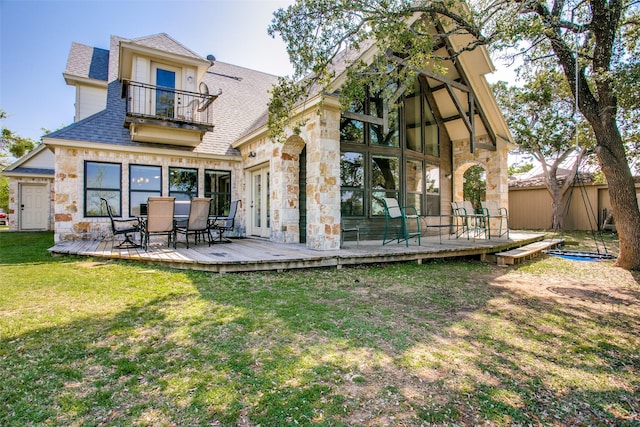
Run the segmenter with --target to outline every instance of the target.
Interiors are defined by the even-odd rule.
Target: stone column
[[[319,112],[309,117],[302,136],[307,143],[307,228],[306,232],[307,240],[307,247],[320,250],[334,250],[340,247],[341,218],[340,209],[340,143],[339,136],[340,112],[338,107],[324,104]]]

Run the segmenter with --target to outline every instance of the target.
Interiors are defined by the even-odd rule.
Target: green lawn
[[[48,256],[53,234],[1,232],[0,241],[0,425],[106,426],[331,425],[603,425],[640,425],[640,275],[615,268],[610,262],[588,263],[543,257],[508,270],[470,260],[284,272],[216,275],[94,259]]]

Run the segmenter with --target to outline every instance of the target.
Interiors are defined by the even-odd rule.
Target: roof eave
[[[241,161],[241,156],[236,156],[204,153],[200,152],[184,150],[176,150],[171,148],[161,147],[154,148],[147,146],[123,145],[91,142],[85,141],[43,137],[43,143],[52,148],[58,147],[71,148],[82,148],[116,152],[122,152],[142,154],[157,154],[167,156],[179,156],[187,158],[198,158],[216,160]]]
[[[63,76],[67,85],[74,86],[77,84],[82,84],[100,87],[105,89],[109,86],[106,80],[102,80],[94,79],[87,77],[75,75],[67,73],[63,73]]]

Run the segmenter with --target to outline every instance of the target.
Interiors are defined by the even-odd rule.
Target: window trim
[[[129,216],[137,216],[133,212],[132,193],[142,192],[147,193],[152,192],[147,190],[136,190],[132,189],[131,182],[132,173],[131,172],[132,168],[137,167],[149,167],[158,168],[160,177],[159,181],[160,187],[158,192],[158,196],[162,196],[162,190],[163,178],[162,169],[163,169],[162,165],[154,165],[144,164],[130,163],[129,166],[129,189],[128,187],[129,192],[128,197],[129,195]]]
[[[211,208],[210,214],[220,216],[228,214],[228,210],[230,206],[232,199],[232,191],[233,183],[232,181],[233,175],[231,170],[219,169],[209,169],[205,168],[203,176],[204,176],[204,186],[203,184],[204,197],[208,197],[212,199]],[[207,172],[223,172],[229,175],[229,187],[228,191],[222,192],[212,192],[214,191],[206,192],[207,178]],[[226,199],[225,206],[222,212],[216,212],[217,205],[215,202],[216,200],[214,196],[223,195],[227,198]]]
[[[83,211],[84,218],[104,218],[109,216],[106,211],[103,213],[102,205],[100,202],[100,212],[104,215],[88,215],[87,206],[88,208],[88,191],[105,191],[118,192],[119,198],[119,204],[116,217],[122,217],[122,163],[112,162],[103,162],[91,160],[85,160],[84,163],[83,204],[84,204]],[[88,176],[87,169],[89,164],[117,165],[119,169],[119,188],[103,187],[88,187]]]
[[[175,197],[177,201],[180,200],[189,200],[194,197],[198,197],[199,193],[199,168],[193,168],[177,166],[168,166],[168,193],[169,197]],[[170,189],[172,185],[171,180],[171,171],[177,169],[188,171],[194,171],[196,178],[196,183],[195,194],[192,195],[190,192],[180,191]],[[177,195],[187,194],[189,197],[186,199],[180,199]]]

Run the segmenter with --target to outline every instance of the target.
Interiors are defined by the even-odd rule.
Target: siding
[[[76,122],[90,116],[103,110],[106,108],[107,92],[107,88],[101,88],[92,86],[78,85],[77,90]]]
[[[551,225],[551,198],[546,188],[537,187],[533,188],[509,188],[509,224],[511,229],[525,229],[532,230],[549,229]],[[611,210],[611,205],[609,199],[609,191],[606,185],[587,185],[581,188],[576,186],[573,190],[568,212],[565,216],[565,231],[598,229],[603,220],[603,209]],[[589,219],[592,210],[597,218],[597,224],[591,225]],[[640,201],[640,184],[636,184],[636,192]]]

